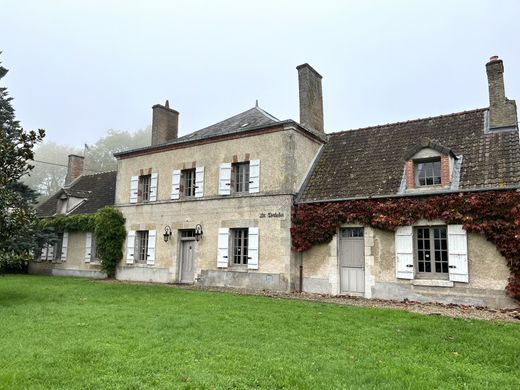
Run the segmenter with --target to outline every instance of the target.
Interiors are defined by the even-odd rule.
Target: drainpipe
[[[299,254],[300,259],[299,274],[299,292],[302,293],[303,291],[303,254],[301,251]]]

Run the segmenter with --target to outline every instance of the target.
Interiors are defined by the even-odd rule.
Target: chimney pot
[[[178,126],[179,112],[170,108],[168,99],[166,101],[164,106],[157,104],[152,107],[153,114],[152,121],[152,135],[151,144],[152,146],[162,144],[177,138],[178,136]]]
[[[323,109],[322,84],[321,82],[322,77],[316,70],[306,63],[296,67],[298,71],[299,89],[300,122],[303,126],[307,126],[317,131],[324,132]]]
[[[67,173],[64,186],[67,187],[76,179],[83,175],[84,165],[84,156],[81,156],[72,154],[68,156],[68,160]]]
[[[490,58],[490,62],[492,61],[496,61],[500,58],[497,56],[491,56]]]

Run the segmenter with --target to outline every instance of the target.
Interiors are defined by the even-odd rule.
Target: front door
[[[340,293],[364,293],[365,262],[364,257],[364,232],[363,228],[348,228],[340,230],[339,245],[340,277]]]
[[[185,283],[192,283],[194,280],[194,264],[195,240],[182,240],[181,243],[180,279],[180,282]]]

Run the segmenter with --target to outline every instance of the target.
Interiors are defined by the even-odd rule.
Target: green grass
[[[94,389],[208,388],[315,389],[356,388],[396,389],[409,388],[520,388],[520,325],[497,322],[471,321],[421,315],[392,310],[340,306],[309,302],[171,288],[166,286],[111,283],[70,278],[26,276],[0,276],[0,389]]]

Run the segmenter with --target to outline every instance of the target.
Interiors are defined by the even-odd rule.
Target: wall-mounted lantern
[[[195,233],[194,233],[196,241],[198,242],[202,237],[203,233],[202,226],[199,224],[197,224],[195,228]]]
[[[164,229],[165,233],[164,231],[163,237],[165,242],[168,242],[172,235],[171,227],[168,225],[166,225]]]

